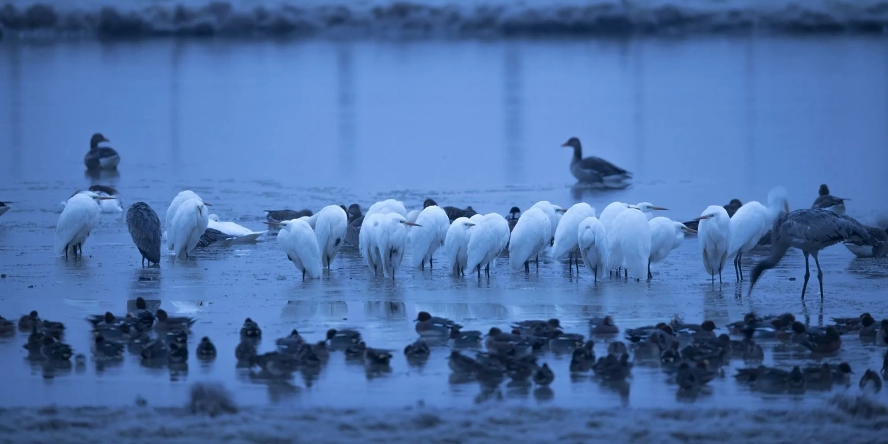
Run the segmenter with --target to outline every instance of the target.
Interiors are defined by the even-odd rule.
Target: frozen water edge
[[[289,442],[295,440],[309,442],[366,443],[374,441],[424,443],[447,442],[586,442],[595,441],[676,442],[749,442],[765,438],[769,443],[826,442],[864,442],[880,440],[888,421],[888,407],[863,396],[837,395],[828,401],[819,401],[788,410],[752,410],[725,408],[702,410],[680,405],[672,409],[584,409],[501,407],[494,403],[467,409],[443,409],[428,407],[342,409],[320,408],[301,410],[284,407],[247,407],[234,414],[212,417],[190,414],[185,408],[139,407],[53,407],[18,409],[0,409],[0,432],[6,442],[105,442],[122,439],[128,442],[230,442]]]

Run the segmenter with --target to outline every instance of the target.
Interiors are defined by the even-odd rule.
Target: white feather
[[[394,279],[395,272],[400,266],[403,259],[407,241],[407,231],[408,227],[405,225],[406,219],[403,215],[394,212],[383,214],[379,225],[375,231],[376,243],[381,259],[384,276]]]
[[[634,207],[620,213],[614,221],[613,225],[618,233],[615,238],[621,258],[621,264],[627,269],[629,276],[639,279],[646,279],[651,249],[651,235],[647,218],[643,212]]]
[[[701,217],[708,217],[699,221],[698,230],[698,239],[704,263],[704,268],[713,280],[716,274],[720,275],[728,256],[728,252],[730,236],[730,219],[726,210],[721,206],[713,205],[708,207],[701,215]]]
[[[347,226],[347,214],[342,208],[337,205],[328,205],[314,215],[314,229],[316,234],[318,247],[321,256],[321,263],[324,268],[330,268],[330,264],[338,252],[345,237]]]
[[[468,253],[466,270],[473,271],[477,268],[482,269],[490,265],[495,267],[495,260],[509,242],[510,236],[508,222],[500,214],[490,213],[476,219],[474,215],[470,220],[477,219],[476,225],[470,231],[470,239],[467,247]]]
[[[412,253],[413,267],[418,268],[423,267],[427,263],[431,264],[431,259],[434,254],[443,244],[450,226],[449,218],[443,209],[435,205],[432,205],[423,209],[414,220],[419,226],[409,228],[409,238],[412,248]]]
[[[445,253],[451,266],[451,270],[455,276],[462,274],[465,270],[468,259],[468,245],[470,237],[470,232],[474,225],[468,218],[460,217],[455,220],[450,225],[445,236],[444,245]]]
[[[197,198],[192,198],[179,205],[175,215],[172,220],[172,227],[169,231],[169,247],[177,257],[184,257],[194,250],[201,237],[208,226],[208,210],[201,199]]]
[[[59,218],[55,237],[54,250],[58,253],[65,254],[67,250],[71,254],[75,254],[74,246],[78,244],[82,245],[99,222],[100,212],[99,206],[96,200],[97,194],[90,192],[77,193],[69,199]]]
[[[536,259],[548,244],[551,237],[551,225],[549,217],[538,207],[532,207],[521,215],[512,232],[509,247],[509,255],[510,267],[514,270],[521,270],[527,262]]]
[[[578,247],[578,237],[580,223],[589,217],[595,217],[595,209],[588,204],[582,202],[574,205],[569,208],[560,219],[554,234],[554,243],[551,252],[551,256],[557,259],[562,257],[570,252],[576,251]]]
[[[168,208],[167,212],[165,216],[164,233],[168,235],[167,231],[169,231],[171,227],[172,221],[180,205],[186,201],[192,199],[201,199],[197,194],[190,190],[184,190],[175,197]]]
[[[314,279],[320,278],[322,273],[321,261],[317,238],[314,231],[306,221],[301,218],[282,222],[283,228],[278,236],[278,242],[287,255],[288,258],[303,275]]]
[[[605,271],[607,262],[607,235],[604,227],[600,220],[593,216],[585,218],[579,225],[577,234],[579,251],[587,269],[591,270],[597,282],[597,277]]]

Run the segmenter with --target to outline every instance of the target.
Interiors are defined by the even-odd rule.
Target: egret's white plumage
[[[517,271],[523,266],[525,272],[529,272],[529,261],[536,259],[549,243],[551,236],[551,225],[549,217],[538,207],[533,207],[522,214],[511,233],[509,252],[510,267]]]
[[[470,239],[467,247],[468,255],[466,269],[472,271],[477,270],[479,277],[482,269],[486,269],[488,276],[490,266],[509,243],[510,235],[508,223],[504,217],[495,213],[489,213],[477,219],[476,225],[470,231]],[[474,215],[470,220],[475,219]]]
[[[695,231],[688,228],[683,223],[677,222],[665,217],[654,217],[649,222],[651,238],[651,249],[648,268],[648,278],[652,277],[650,271],[650,264],[659,262],[665,259],[671,251],[679,247],[684,240],[686,233],[695,233]]]
[[[602,224],[605,230],[609,230],[613,222],[619,214],[629,208],[629,204],[622,202],[612,202],[604,208],[598,218]]]
[[[597,282],[598,275],[605,270],[607,262],[606,258],[607,250],[607,238],[605,229],[600,220],[593,216],[584,219],[578,227],[578,248],[585,265],[593,274]]]
[[[663,211],[668,209],[666,208],[655,206],[649,202],[642,202],[635,205],[634,207],[641,211],[649,222],[653,217],[653,211]]]
[[[412,210],[407,213],[406,220],[409,222],[416,222],[417,218],[422,210]]]
[[[395,213],[400,215],[406,219],[408,213],[403,203],[394,199],[388,199],[383,201],[377,202],[370,207],[365,214],[365,218],[370,215],[375,214],[380,214]]]
[[[267,230],[255,232],[243,226],[231,221],[220,221],[219,216],[215,214],[210,214],[208,217],[208,228],[217,230],[229,236],[234,236],[228,243],[233,244],[256,242],[259,236],[268,232]]]
[[[717,273],[721,284],[721,273],[728,256],[731,224],[727,212],[722,206],[712,205],[706,208],[699,218],[698,232],[698,238],[706,272],[710,274],[712,281]]]
[[[443,244],[450,226],[450,222],[446,212],[441,208],[436,205],[430,205],[422,210],[415,219],[415,223],[419,226],[409,229],[409,238],[412,248],[412,254],[413,266],[416,268],[423,268],[427,262],[431,268],[433,255]]]
[[[186,201],[192,199],[201,199],[197,194],[190,190],[185,190],[178,193],[169,206],[165,216],[164,233],[166,236],[171,227],[172,221],[180,205]]]
[[[570,254],[569,263],[574,254],[578,249],[578,236],[580,224],[587,218],[596,216],[595,209],[586,203],[580,202],[570,207],[560,219],[554,234],[554,241],[551,253],[552,257],[558,259],[566,254]],[[579,266],[579,260],[577,260],[577,269]]]
[[[475,224],[465,217],[456,218],[450,225],[445,236],[444,245],[445,253],[451,266],[452,272],[454,276],[458,276],[464,273],[468,258],[468,245],[470,237],[470,231]]]
[[[647,277],[648,263],[651,251],[651,234],[647,218],[642,211],[633,206],[625,211],[621,212],[614,221],[613,226],[617,233],[615,240],[621,259],[621,264],[627,271],[628,275],[638,280]]]
[[[330,205],[325,207],[309,218],[311,221],[310,225],[316,234],[317,241],[321,262],[323,268],[330,268],[330,264],[338,252],[345,237],[348,223],[346,211],[337,205]]]
[[[99,207],[101,213],[118,213],[123,212],[123,207],[119,196],[99,191],[78,191],[77,194],[92,193],[104,198],[96,201]],[[62,207],[66,207],[68,200],[61,202]],[[4,212],[2,207],[0,207],[0,215]]]
[[[381,215],[379,226],[375,229],[376,243],[381,259],[382,268],[385,276],[394,279],[396,270],[400,267],[406,246],[408,234],[408,226],[415,224],[407,222],[405,217],[397,213],[393,212]]]
[[[558,223],[560,219],[560,216],[558,210],[561,208],[552,204],[548,201],[540,201],[536,203],[530,208],[537,208],[543,211],[549,219],[550,223],[550,235],[553,236],[557,228]],[[551,245],[552,239],[549,239],[548,244]]]
[[[300,219],[279,222],[282,227],[278,235],[277,241],[286,254],[288,259],[296,266],[297,270],[301,271],[303,280],[307,277],[315,279],[320,278],[322,272],[321,259],[316,236],[308,222]]]
[[[789,206],[786,189],[782,187],[775,187],[768,193],[768,203],[767,207],[756,201],[749,202],[741,206],[730,219],[730,234],[728,252],[728,257],[734,259],[735,272],[738,280],[743,280],[741,267],[743,254],[753,249],[765,233],[772,228],[777,217],[783,212],[789,212]]]
[[[371,271],[373,271],[375,276],[378,272],[383,263],[377,243],[376,233],[383,218],[382,214],[377,213],[364,217],[359,234],[359,249],[367,264]]]
[[[67,258],[69,253],[76,256],[79,250],[82,256],[82,245],[99,222],[100,210],[98,202],[101,198],[96,193],[90,192],[85,192],[76,194],[67,200],[66,205],[59,218],[55,237],[54,250],[58,253],[64,253]]]
[[[208,210],[205,203],[200,198],[193,198],[187,200],[177,207],[176,213],[172,220],[172,227],[168,230],[169,240],[169,248],[177,257],[187,257],[190,252],[195,248],[204,232],[208,226]]]

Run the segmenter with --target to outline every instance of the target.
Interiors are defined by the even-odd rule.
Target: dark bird
[[[600,183],[613,186],[624,187],[623,181],[628,180],[632,178],[632,174],[622,168],[618,167],[607,161],[598,157],[593,156],[582,158],[582,147],[579,139],[573,136],[561,146],[564,147],[572,147],[574,152],[571,160],[570,167],[571,172],[579,182],[590,183]]]
[[[821,184],[819,188],[819,195],[812,204],[812,209],[824,209],[829,210],[837,214],[841,215],[845,214],[845,207],[844,200],[851,200],[851,199],[832,196],[828,187],[826,184]]]
[[[207,228],[201,236],[195,248],[205,248],[217,242],[228,240],[236,238],[236,236],[232,236],[222,232],[216,229],[211,228]]]
[[[266,217],[268,222],[279,222],[287,220],[297,219],[301,217],[307,216],[309,217],[313,215],[312,211],[308,209],[304,209],[299,211],[286,209],[281,210],[266,210]]]
[[[145,262],[159,264],[162,232],[159,218],[155,211],[147,204],[143,202],[136,202],[128,210],[126,216],[126,222],[133,241],[142,256],[142,266]]]
[[[100,133],[96,133],[92,135],[90,143],[90,149],[84,158],[84,164],[88,170],[112,170],[116,169],[120,161],[120,157],[116,151],[112,148],[98,145],[102,142],[110,142]]]
[[[513,230],[517,222],[521,215],[521,210],[517,207],[512,207],[509,211],[509,213],[506,219],[509,225],[510,232]]]
[[[1,216],[11,208],[8,204],[14,203],[15,202],[4,201],[0,201],[0,216]]]
[[[823,298],[822,272],[818,258],[819,251],[840,242],[850,242],[855,244],[872,246],[874,257],[881,257],[888,253],[888,243],[873,238],[862,224],[848,216],[840,215],[828,210],[800,209],[780,216],[776,220],[772,230],[771,249],[770,256],[757,264],[753,270],[749,295],[757,281],[765,270],[775,267],[784,256],[791,246],[802,250],[805,258],[806,271],[802,291],[803,300],[810,275],[809,266],[809,256],[813,256],[817,267],[821,298]]]
[[[729,217],[733,217],[737,210],[743,205],[741,201],[735,198],[731,200],[728,204],[724,205],[723,207],[726,211]],[[684,222],[685,226],[695,231],[698,229],[699,224],[699,220],[691,220],[693,221]]]
[[[442,207],[451,223],[456,219],[460,217],[464,217],[469,218],[474,215],[478,213],[470,206],[466,207],[466,209],[463,209],[451,206]],[[437,202],[430,198],[424,199],[423,208],[424,209],[430,206],[438,206]]]

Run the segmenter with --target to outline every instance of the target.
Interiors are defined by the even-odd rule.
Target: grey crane
[[[753,270],[749,293],[750,295],[755,284],[765,270],[775,267],[784,256],[791,246],[802,250],[805,258],[806,271],[801,296],[803,300],[810,275],[809,266],[809,255],[813,256],[817,267],[821,298],[823,298],[822,272],[818,258],[819,251],[825,248],[841,242],[848,242],[860,245],[868,245],[873,247],[873,255],[878,258],[888,253],[888,244],[873,237],[864,225],[849,216],[840,215],[826,209],[801,209],[782,215],[776,219],[772,232],[770,256],[756,264]]]
[[[819,195],[815,200],[811,208],[814,209],[827,209],[841,215],[845,213],[845,207],[844,200],[852,200],[847,198],[841,198],[831,195],[829,188],[826,184],[821,184],[819,188]]]
[[[128,210],[126,216],[126,223],[134,243],[138,249],[142,256],[142,266],[147,259],[150,267],[150,263],[159,264],[160,258],[161,237],[162,235],[160,221],[155,211],[147,204],[143,202],[136,202]]]

